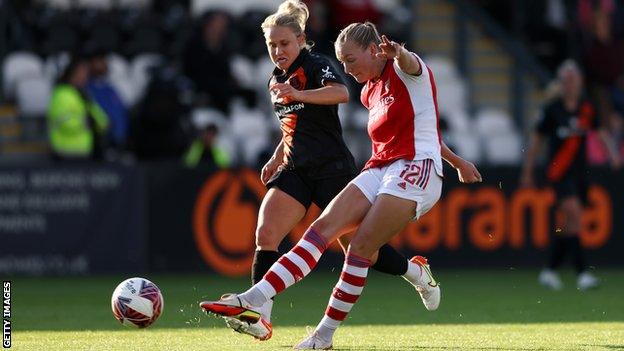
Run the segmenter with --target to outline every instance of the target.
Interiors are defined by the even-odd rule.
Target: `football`
[[[147,327],[154,323],[162,313],[164,305],[164,301],[159,288],[152,282],[144,278],[135,277],[123,281],[116,287],[112,294],[111,303],[112,311],[115,318],[124,325],[132,325],[141,328]]]

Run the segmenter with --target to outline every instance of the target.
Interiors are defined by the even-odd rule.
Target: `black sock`
[[[389,274],[394,275],[403,275],[407,272],[408,266],[407,259],[401,254],[395,250],[391,245],[385,244],[379,249],[378,256],[376,263],[371,267],[380,272]]]
[[[548,267],[553,270],[557,269],[561,264],[565,255],[566,247],[566,241],[564,236],[558,235],[554,235],[553,240],[550,247],[550,256],[549,260]]]
[[[258,283],[269,270],[274,263],[282,256],[278,251],[259,250],[255,251],[253,260],[251,277],[252,279],[252,284]]]
[[[580,273],[586,270],[586,264],[583,249],[581,246],[580,239],[578,235],[574,235],[566,238],[567,242],[568,250],[571,252],[573,261],[574,267],[577,273]]]

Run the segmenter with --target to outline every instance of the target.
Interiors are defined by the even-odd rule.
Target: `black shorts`
[[[557,203],[568,197],[578,197],[581,201],[583,205],[587,205],[588,198],[587,196],[588,188],[588,184],[585,178],[577,176],[572,175],[568,175],[561,180],[557,182],[552,182],[551,185],[556,193]]]
[[[283,169],[267,184],[267,188],[277,187],[278,188],[294,198],[308,209],[313,201],[319,208],[324,209],[331,201],[355,176],[355,174],[318,179],[312,179],[301,172],[294,170]]]

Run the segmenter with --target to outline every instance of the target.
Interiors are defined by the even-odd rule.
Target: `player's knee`
[[[369,258],[379,249],[375,247],[367,240],[363,240],[360,238],[356,237],[351,240],[347,250],[347,254],[354,254],[362,257]]]
[[[325,233],[331,230],[331,222],[325,218],[324,217],[320,217],[314,221],[310,227],[311,228],[316,232],[319,233]]]
[[[280,243],[283,239],[284,235],[283,233],[279,233],[273,228],[267,225],[263,225],[258,227],[256,231],[256,247],[262,250],[277,250]]]

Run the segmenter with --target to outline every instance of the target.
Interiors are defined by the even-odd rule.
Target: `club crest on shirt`
[[[298,76],[292,76],[288,81],[289,84],[294,88],[298,90],[300,90],[304,87],[302,87],[302,83],[299,78]]]

